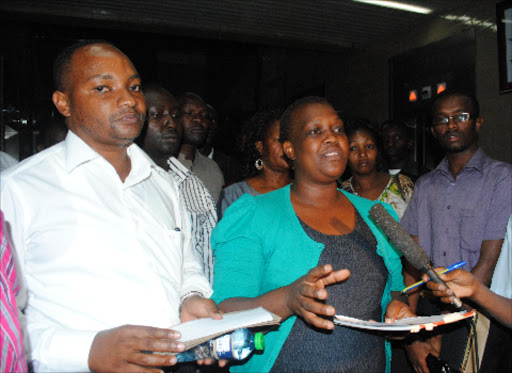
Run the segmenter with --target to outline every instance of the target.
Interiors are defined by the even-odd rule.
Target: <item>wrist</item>
[[[179,311],[181,312],[182,307],[186,300],[192,297],[197,297],[204,298],[204,294],[202,292],[198,291],[190,291],[181,296],[180,300]]]

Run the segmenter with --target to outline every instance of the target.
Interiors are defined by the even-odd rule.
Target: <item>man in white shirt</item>
[[[191,219],[192,243],[196,257],[203,266],[203,270],[211,284],[213,280],[213,256],[210,239],[211,233],[217,222],[217,216],[215,203],[210,193],[199,178],[176,159],[179,153],[183,132],[180,105],[171,93],[159,85],[154,84],[144,87],[147,107],[147,123],[137,142],[155,163],[167,171],[176,182],[180,191],[180,197]]]
[[[202,317],[221,318],[215,303],[208,299],[211,289],[190,246],[190,223],[179,200],[177,186],[133,141],[139,134],[144,120],[146,107],[139,76],[128,57],[112,45],[104,42],[84,42],[66,49],[57,59],[54,67],[56,86],[52,99],[60,113],[65,116],[69,131],[65,141],[41,152],[2,174],[1,203],[28,287],[28,302],[25,312],[30,348],[29,358],[36,371],[159,371],[149,368],[176,364],[176,356],[144,353],[140,351],[178,352],[184,349],[179,333],[166,328],[184,321]]]

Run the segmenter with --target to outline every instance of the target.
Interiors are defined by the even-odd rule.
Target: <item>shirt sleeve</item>
[[[512,211],[512,173],[509,167],[500,170],[498,177],[496,177],[496,181],[492,195],[490,206],[488,210],[487,222],[482,240],[495,240],[504,238],[506,232],[508,219]]]
[[[263,273],[265,258],[262,244],[257,233],[258,229],[255,216],[256,210],[255,197],[246,194],[232,204],[226,214],[213,231],[212,238],[212,246],[215,258],[214,293],[213,298],[217,303],[232,297],[255,297],[261,294],[261,280]]]
[[[94,338],[98,331],[80,331],[68,329],[57,329],[47,323],[30,318],[26,318],[22,316],[20,320],[23,330],[25,341],[27,360],[32,362],[36,371],[78,372],[89,371],[88,362],[88,355]],[[10,236],[17,261],[18,276],[24,290],[26,282],[26,264],[25,257],[26,253],[25,236],[26,227],[30,223],[23,213],[25,200],[17,193],[14,182],[5,176],[1,184],[1,206],[5,216],[6,225]],[[22,311],[27,301],[21,301],[18,305],[20,314],[24,315]],[[26,296],[22,292],[20,296]]]

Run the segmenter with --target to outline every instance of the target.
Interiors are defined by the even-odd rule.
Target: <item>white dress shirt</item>
[[[127,148],[131,161],[131,171],[123,184],[113,166],[70,131],[66,140],[22,162],[1,174],[1,204],[28,288],[28,302],[25,311],[31,350],[30,356],[36,370],[73,371],[88,371],[88,356],[93,339],[99,331],[127,324],[161,327],[170,327],[179,323],[179,307],[180,297],[190,291],[199,291],[207,296],[211,296],[211,289],[194,254],[190,242],[190,222],[179,199],[177,186],[165,171],[161,169],[135,144]]]

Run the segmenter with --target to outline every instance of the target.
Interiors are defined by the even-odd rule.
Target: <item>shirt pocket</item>
[[[461,209],[460,222],[460,238],[461,248],[463,251],[476,252],[480,251],[482,239],[484,228],[484,218],[482,212],[472,209]]]

